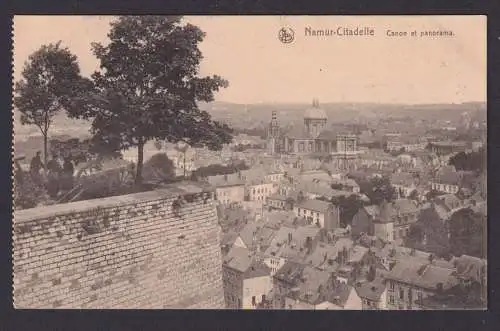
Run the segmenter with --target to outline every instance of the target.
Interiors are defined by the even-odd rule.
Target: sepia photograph
[[[13,20],[13,83],[12,110],[13,131],[12,302],[15,309],[210,309],[275,310],[487,310],[487,87],[486,16],[14,16]]]

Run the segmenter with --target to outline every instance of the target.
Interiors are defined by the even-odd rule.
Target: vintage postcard
[[[13,304],[16,309],[126,309],[460,310],[487,309],[486,26],[486,16],[15,16],[13,25],[14,91],[12,108],[14,125]]]

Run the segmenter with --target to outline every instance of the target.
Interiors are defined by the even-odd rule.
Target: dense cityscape
[[[205,277],[221,281],[223,306],[207,306],[203,308],[255,309],[400,310],[485,309],[487,305],[486,235],[487,225],[486,106],[480,103],[441,105],[386,105],[324,105],[314,95],[308,106],[217,104],[210,95],[216,88],[200,96],[206,110],[195,113],[206,122],[193,122],[181,112],[170,114],[151,106],[151,118],[127,109],[128,115],[141,129],[129,130],[130,122],[114,126],[117,118],[90,111],[107,107],[95,94],[114,97],[101,92],[117,77],[103,76],[96,80],[96,90],[86,87],[84,78],[77,84],[79,92],[59,101],[67,112],[54,116],[65,124],[42,130],[42,135],[31,132],[23,137],[16,131],[14,200],[19,224],[15,225],[14,248],[29,244],[29,233],[38,227],[27,224],[37,217],[48,217],[50,227],[64,213],[116,198],[122,203],[133,203],[135,195],[154,191],[171,196],[174,187],[207,187],[214,194],[203,197],[207,209],[179,212],[181,205],[195,203],[197,198],[184,198],[182,203],[174,201],[162,217],[172,222],[182,219],[194,224],[203,217],[215,214],[218,243],[215,271]],[[91,254],[98,250],[99,233],[111,232],[121,220],[95,215],[76,240],[65,223],[54,230],[41,226],[50,240],[40,239],[43,245],[71,236],[63,245],[77,243]],[[26,292],[16,292],[16,287],[29,288],[45,276],[38,262],[33,264],[35,276],[22,261],[34,255],[35,248],[18,248],[16,255],[19,276],[14,281],[14,294],[26,301]],[[28,111],[32,96],[25,87],[30,83],[30,66],[25,72],[26,82],[17,85],[16,111],[23,116],[17,126],[40,127],[39,118]],[[47,278],[52,286],[68,286],[77,290],[94,267],[82,257],[85,271],[79,279],[60,271],[59,278]],[[121,298],[128,296],[111,289],[117,280],[103,280],[88,285],[97,293],[87,301],[96,302],[98,293],[108,286],[107,296]],[[149,219],[138,202],[136,211],[115,214],[130,219],[143,215],[145,224]],[[112,48],[95,50],[105,64],[115,55]],[[181,123],[167,135],[154,129],[169,122]],[[111,148],[114,130],[124,131],[118,148]],[[76,130],[86,121],[92,126],[93,135]],[[29,299],[27,307],[44,307],[45,302]],[[133,241],[138,232],[123,230],[122,236]],[[96,271],[109,265],[107,257],[97,261]],[[42,50],[54,54],[61,50],[57,46]],[[133,270],[147,275],[146,264]],[[108,241],[103,251],[118,249]],[[65,304],[59,299],[51,303],[55,308]],[[166,246],[171,238],[159,233]],[[178,308],[196,306],[191,303],[179,304]],[[136,286],[139,281],[126,278],[127,282]],[[105,272],[102,277],[112,277],[116,272]],[[225,85],[215,77],[213,85]],[[145,211],[164,208],[154,205]],[[184,234],[177,237],[178,242],[186,238]],[[82,99],[93,107],[83,105]]]

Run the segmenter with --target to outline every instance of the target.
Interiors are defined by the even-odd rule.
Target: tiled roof
[[[338,268],[338,263],[334,261],[338,258],[338,254],[344,247],[350,249],[353,245],[352,239],[347,238],[342,238],[333,244],[319,243],[315,250],[308,256],[306,258],[304,262],[308,265],[323,270],[333,272]]]
[[[309,199],[297,204],[298,209],[299,208],[325,213],[332,205],[331,203],[315,199]]]
[[[357,293],[360,298],[365,299],[372,301],[379,301],[381,298],[381,296],[386,289],[386,286],[381,279],[376,279],[371,282],[366,282],[359,284],[357,284],[355,288]]]
[[[461,176],[458,172],[450,171],[443,171],[439,173],[438,172],[436,180],[438,183],[450,185],[460,185],[461,180]]]
[[[338,138],[337,137],[338,132],[331,130],[328,129],[321,131],[317,138],[318,139],[323,140],[334,141]]]
[[[222,175],[208,176],[206,180],[210,183],[209,184],[215,187],[220,187],[239,186],[243,186],[245,182],[240,179],[237,174],[231,174],[227,175]]]
[[[233,269],[237,270],[241,272],[246,272],[250,266],[253,260],[252,253],[248,249],[236,246],[233,246],[224,258],[223,260],[223,264]]]
[[[457,279],[454,275],[455,271],[452,269],[440,267],[429,263],[416,263],[415,261],[401,260],[400,259],[386,276],[387,279],[395,280],[401,282],[432,290],[437,290],[440,285],[445,289],[452,287],[457,284]]]
[[[275,256],[298,261],[302,261],[307,254],[306,241],[308,236],[313,240],[319,235],[320,229],[315,226],[301,226],[294,228],[286,226],[282,226],[278,231],[272,241],[265,253],[268,256]],[[289,234],[291,234],[291,242],[290,239]]]
[[[300,274],[294,280],[294,287],[290,295],[295,299],[304,302],[315,304],[322,302],[326,291],[325,290],[331,281],[331,274],[328,272],[322,271],[309,266],[305,266]]]
[[[238,237],[238,233],[231,231],[228,232],[223,234],[221,238],[221,245],[230,245],[234,244],[234,243]]]
[[[472,279],[478,282],[481,282],[483,278],[486,274],[486,260],[481,259],[479,258],[466,255],[463,255],[456,259],[455,260],[457,272],[458,277],[466,279]]]
[[[350,263],[356,263],[362,260],[365,255],[368,251],[369,249],[365,247],[360,245],[357,245],[353,247],[352,248],[349,252],[348,261]]]
[[[333,181],[332,177],[326,172],[321,170],[313,170],[311,171],[305,171],[299,174],[299,178],[302,180],[307,180],[311,181],[315,180],[322,181],[329,183],[332,183]]]
[[[437,201],[441,204],[449,210],[447,211],[449,211],[456,208],[461,204],[461,200],[454,194],[445,194],[438,197],[437,196]]]
[[[348,299],[350,294],[353,289],[353,287],[344,283],[340,283],[335,286],[335,287],[328,295],[326,299],[326,301],[330,302],[338,306],[343,307],[344,307],[347,302]]]
[[[372,217],[378,217],[378,216],[380,212],[379,206],[375,205],[368,205],[363,207],[366,212]]]
[[[296,139],[313,139],[310,135],[305,129],[304,125],[302,124],[295,124],[288,130],[283,134],[289,138]]]
[[[407,199],[396,199],[392,204],[395,211],[396,212],[402,214],[413,214],[418,212],[419,210],[416,204],[413,200]]]
[[[399,172],[401,173],[396,173],[392,174],[390,180],[391,184],[396,185],[406,186],[410,186],[415,184],[415,180],[412,174],[405,172]]]

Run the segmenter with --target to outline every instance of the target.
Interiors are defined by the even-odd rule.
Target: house
[[[430,261],[418,263],[413,260],[399,260],[386,276],[387,294],[387,306],[389,309],[412,310],[422,309],[421,302],[427,297],[441,292],[450,289],[458,284],[458,280],[455,275],[455,270],[451,268],[442,267],[434,265]]]
[[[352,225],[352,235],[357,236],[364,234],[379,236],[384,240],[392,241],[405,238],[409,232],[410,226],[418,220],[419,209],[414,201],[407,199],[397,199],[391,203],[383,202],[381,206],[372,205],[370,206],[365,206],[358,211],[353,218]],[[385,216],[381,214],[382,212],[382,206],[384,206]],[[392,231],[392,233],[387,233],[387,231]]]
[[[245,183],[245,196],[246,200],[251,201],[258,201],[264,203],[267,197],[277,192],[278,188],[277,181],[273,181],[269,178],[266,178],[266,174],[254,171],[241,171],[240,177]]]
[[[223,254],[224,255],[225,255],[230,251],[238,237],[238,233],[233,231],[229,231],[227,232],[222,234],[221,241],[221,250]]]
[[[474,282],[475,282],[485,287],[486,286],[487,276],[486,268],[487,264],[486,260],[466,255],[462,255],[455,259],[454,262],[456,269],[457,273],[457,277],[463,285],[469,285]]]
[[[288,262],[273,276],[274,284],[273,290],[274,294],[274,308],[279,309],[337,310],[338,309],[361,309],[361,301],[351,286],[338,282],[331,273],[319,270],[310,266],[292,262]]]
[[[208,176],[207,180],[209,184],[215,187],[217,200],[221,203],[227,205],[234,203],[243,202],[245,194],[245,189],[244,182],[234,174],[229,175],[222,175]]]
[[[441,141],[439,142],[430,142],[428,146],[429,149],[434,153],[438,155],[448,155],[461,152],[465,152],[467,149],[467,144],[466,142],[454,141]]]
[[[234,242],[234,245],[240,247],[245,248],[253,252],[258,252],[265,251],[269,246],[277,231],[277,230],[260,223],[248,223],[239,233],[239,234]]]
[[[436,203],[442,206],[449,212],[454,209],[458,208],[464,205],[463,201],[458,198],[455,194],[445,194],[439,196],[435,198],[435,203]]]
[[[290,197],[285,195],[282,195],[278,193],[273,193],[275,194],[272,194],[266,198],[266,206],[276,209],[281,209],[283,210],[292,208],[294,200]]]
[[[342,178],[336,179],[334,178],[332,182],[332,186],[333,188],[338,190],[345,191],[353,193],[360,193],[360,188],[356,181],[352,179],[348,178]]]
[[[441,254],[447,252],[449,248],[449,234],[448,221],[451,215],[445,206],[433,202],[427,204],[422,207],[416,224],[421,230],[421,243],[416,247],[421,247],[423,250],[437,254]]]
[[[307,219],[311,224],[315,224],[329,231],[334,229],[340,227],[339,208],[331,203],[315,199],[310,199],[299,202],[295,205],[293,209],[297,217],[303,217]]]
[[[411,225],[417,221],[420,210],[416,203],[414,201],[407,199],[397,199],[392,202],[393,212],[396,217],[394,224],[394,240],[403,239],[408,235],[409,231]]]
[[[400,173],[395,173],[391,175],[390,180],[391,184],[394,188],[399,199],[400,198],[405,198],[409,197],[412,192],[417,188],[413,174],[406,172],[398,172]]]
[[[350,238],[340,238],[334,243],[326,243],[320,242],[311,254],[307,256],[304,262],[305,264],[323,271],[326,271],[335,274],[342,261],[339,260],[339,253],[343,251],[344,249],[349,250],[353,247],[354,243]]]
[[[458,193],[461,186],[462,177],[459,172],[446,168],[444,168],[438,172],[436,176],[431,182],[431,189],[435,190],[439,192],[454,194]]]
[[[284,298],[284,309],[318,309],[318,306],[326,300],[326,296],[331,289],[334,287],[332,274],[309,266],[305,266],[299,269],[301,273],[295,274],[293,273],[293,269],[285,269],[292,272],[287,275],[282,274],[281,268],[275,276],[275,278],[288,278],[289,283],[293,284],[293,288],[288,288],[285,293],[281,292],[282,301]]]
[[[316,226],[312,226],[300,226],[296,227],[282,226],[277,232],[275,236],[272,240],[268,248],[264,253],[264,262],[271,270],[273,276],[287,261],[302,262],[306,256],[313,252],[319,242],[320,236],[320,229]]]
[[[259,304],[266,301],[272,288],[272,281],[269,268],[261,262],[257,261],[249,250],[239,247],[234,246],[224,258],[222,267],[223,271],[223,283],[226,307],[232,309],[256,309]]]
[[[387,309],[387,292],[386,285],[384,280],[380,278],[376,278],[376,279],[372,281],[368,281],[361,283],[356,283],[355,289],[358,295],[362,302],[362,310],[382,310]]]

